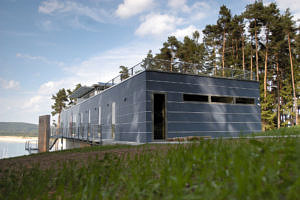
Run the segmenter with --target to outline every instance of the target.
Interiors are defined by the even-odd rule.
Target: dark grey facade
[[[150,142],[169,138],[189,136],[210,136],[214,137],[227,136],[237,136],[244,133],[256,132],[261,130],[261,124],[259,98],[259,83],[255,81],[235,80],[232,79],[164,72],[152,71],[143,71],[133,76],[66,110],[61,113],[61,126],[69,137],[79,137],[79,127],[85,124],[95,125],[96,124],[101,125],[101,135],[102,139],[113,139],[117,141]],[[88,133],[93,132],[91,128],[86,127],[84,132]],[[66,128],[73,127],[71,131]]]

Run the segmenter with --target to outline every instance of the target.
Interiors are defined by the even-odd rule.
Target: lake
[[[28,139],[20,137],[11,137],[1,136],[0,139],[0,159],[14,157],[18,156],[27,155],[29,154],[29,152],[25,150],[25,143]]]

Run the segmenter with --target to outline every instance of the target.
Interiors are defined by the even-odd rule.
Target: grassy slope
[[[276,129],[268,131],[257,133],[251,134],[254,136],[275,136],[292,135],[300,135],[300,125],[296,126],[290,127],[285,127],[278,129]]]
[[[300,138],[269,138],[261,140],[211,140],[185,145],[168,145],[164,152],[160,149],[151,151],[143,150],[152,145],[136,147],[130,147],[140,149],[140,153],[129,156],[112,153],[106,153],[103,159],[91,158],[83,166],[81,161],[59,162],[60,170],[48,169],[42,169],[37,165],[30,169],[23,167],[16,169],[10,168],[1,171],[0,184],[0,199],[135,199],[294,199],[299,199],[300,183]],[[92,147],[57,153],[66,155],[71,152],[88,153],[92,151],[101,151],[109,149],[119,148],[120,146]]]
[[[34,124],[17,122],[0,122],[0,136],[37,136],[38,134],[38,125]]]

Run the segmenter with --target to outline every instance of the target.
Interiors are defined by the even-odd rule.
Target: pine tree
[[[67,89],[68,103],[69,101],[68,106],[76,105],[76,103],[77,99],[69,97],[71,96],[69,95],[72,95],[75,91],[81,87],[81,84],[80,83],[76,85],[75,88],[76,89],[70,90],[72,89]]]
[[[283,23],[285,24],[284,29],[285,34],[286,34],[288,39],[289,53],[289,59],[291,70],[290,68],[291,77],[291,81],[293,93],[293,107],[295,119],[295,124],[298,124],[298,111],[297,100],[295,82],[294,69],[293,60],[292,49],[291,45],[291,41],[295,36],[295,23],[292,19],[291,12],[290,14],[289,9],[287,9],[283,17]]]
[[[156,63],[153,56],[152,51],[153,50],[149,50],[147,54],[146,59],[145,57],[142,61],[141,67],[145,70],[147,69],[149,70],[153,70],[161,68],[156,64]]]
[[[118,73],[120,73],[120,77],[121,81],[127,79],[129,77],[129,73],[128,68],[122,65],[123,66],[118,67],[120,68],[120,72]]]
[[[168,63],[162,61],[159,63],[161,70],[166,71],[176,71],[176,69],[173,69],[173,62],[175,58],[176,56],[177,58],[177,52],[180,46],[182,45],[181,42],[179,42],[175,36],[169,36],[167,42],[166,42],[163,43],[163,48],[160,49],[160,53],[159,53],[154,57],[157,59],[170,61]]]
[[[217,55],[217,50],[220,44],[219,41],[218,26],[214,25],[207,25],[203,31],[204,36],[203,37],[205,52],[206,52],[205,57],[205,61],[209,67],[214,67],[214,75],[216,75],[217,69],[218,64],[219,66],[219,61],[216,59],[218,59],[216,55]]]
[[[247,5],[246,8],[246,10],[243,15],[247,18],[250,24],[250,29],[251,35],[254,35],[255,42],[255,46],[256,70],[256,79],[259,80],[259,40],[258,36],[261,30],[262,22],[262,14],[264,10],[264,7],[262,2],[259,2],[255,1],[255,3]]]
[[[61,89],[55,94],[57,95],[52,95],[52,98],[50,99],[54,100],[54,104],[50,107],[54,110],[51,112],[52,116],[56,116],[54,115],[58,114],[58,129],[60,126],[60,116],[61,112],[65,107],[66,109],[66,104],[68,101],[68,97],[66,92],[64,88],[62,89]]]
[[[219,13],[219,17],[217,21],[217,26],[218,24],[219,29],[222,33],[222,69],[222,74],[224,77],[225,59],[225,54],[226,42],[226,38],[230,30],[231,17],[231,13],[229,9],[224,5],[222,6],[221,7]]]

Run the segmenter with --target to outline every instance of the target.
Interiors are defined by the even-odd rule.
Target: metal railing
[[[30,155],[32,152],[33,151],[38,151],[38,140],[27,140],[25,143],[25,151],[26,149],[29,153]]]
[[[180,61],[174,61],[172,62],[167,60],[157,59],[145,59],[145,60],[128,69],[128,71],[126,71],[117,76],[106,83],[104,87],[108,88],[111,86],[115,85],[138,73],[146,70],[150,70],[168,72],[196,75],[214,77],[219,77],[235,79],[240,80],[255,80],[256,77],[254,72],[252,72],[252,76],[250,71],[246,70],[237,69],[231,68],[216,66],[217,67],[206,66],[202,64],[192,63]]]
[[[52,127],[51,132],[51,137],[60,137],[72,139],[76,139],[85,141],[89,142],[93,142],[102,143],[102,126],[98,124],[82,123],[81,123],[77,125],[71,125],[68,127],[58,128]]]

